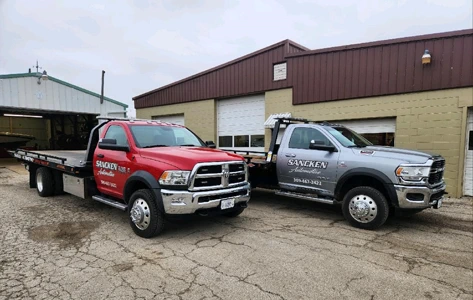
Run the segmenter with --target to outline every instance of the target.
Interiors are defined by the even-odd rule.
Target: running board
[[[113,200],[99,196],[92,196],[93,201],[94,200],[105,204],[119,209],[123,211],[125,211],[129,208],[128,207],[126,204]]]
[[[330,199],[321,198],[317,198],[302,194],[292,192],[280,191],[276,191],[275,194],[278,195],[296,198],[317,202],[328,204],[334,204],[334,201]]]

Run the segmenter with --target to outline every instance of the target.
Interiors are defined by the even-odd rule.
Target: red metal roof
[[[218,99],[265,92],[265,91],[293,87],[293,105],[335,100],[442,89],[473,86],[473,29],[455,31],[394,39],[315,50],[310,50],[289,40],[285,40],[205,71],[135,97],[135,108],[141,108],[209,99]],[[273,81],[273,64],[287,62],[287,80]],[[432,63],[428,65],[422,65],[421,58],[426,48],[431,51]]]
[[[306,51],[311,50],[303,46],[288,39],[279,42],[254,52],[248,54],[238,58],[204,71],[172,83],[150,91],[139,95],[132,98],[134,100],[138,99],[155,92],[168,88],[172,86],[177,85],[216,71],[222,69],[226,67],[243,61],[261,54],[275,49],[283,46],[287,54],[294,54],[300,51]]]
[[[448,32],[429,34],[407,37],[391,39],[377,41],[364,43],[355,44],[325,48],[296,53],[287,55],[286,57],[300,56],[339,51],[350,50],[365,48],[395,44],[411,42],[416,42],[436,39],[449,38],[473,34],[473,29],[467,29],[461,30]]]

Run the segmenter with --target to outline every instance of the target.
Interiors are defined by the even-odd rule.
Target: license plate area
[[[234,207],[234,199],[225,199],[227,200],[222,200],[220,205],[222,210],[229,209]]]

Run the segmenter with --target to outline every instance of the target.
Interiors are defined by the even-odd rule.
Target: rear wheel
[[[54,193],[54,178],[52,173],[50,169],[43,167],[41,167],[36,170],[36,187],[38,194],[42,197],[48,197],[53,195]]]
[[[151,238],[161,233],[164,229],[164,213],[158,209],[157,203],[155,197],[151,191],[146,189],[141,189],[134,192],[130,198],[129,203],[129,222],[134,232],[139,236],[145,238]]]
[[[343,208],[342,208],[344,216],[351,225],[358,228],[367,229],[375,229],[383,225],[386,221],[389,215],[389,206],[387,200],[381,192],[374,188],[366,186],[352,188],[345,196],[343,202]]]

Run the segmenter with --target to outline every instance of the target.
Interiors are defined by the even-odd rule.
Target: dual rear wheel
[[[156,199],[151,190],[147,189],[141,189],[134,192],[130,197],[128,206],[129,216],[129,223],[135,233],[139,236],[145,238],[150,238],[159,234],[164,230],[165,226],[164,213],[158,207]]]
[[[134,192],[130,197],[128,206],[129,216],[129,222],[135,234],[144,238],[151,238],[163,232],[165,228],[165,214],[158,206],[156,197],[150,189],[141,189]],[[241,207],[224,214],[224,216],[231,217],[236,217],[242,213],[245,208]]]
[[[361,187],[356,187],[347,192],[343,199],[342,208],[345,219],[354,227],[365,229],[375,229],[383,225],[386,221],[389,215],[389,204],[384,195],[377,189],[367,186],[359,186]]]

